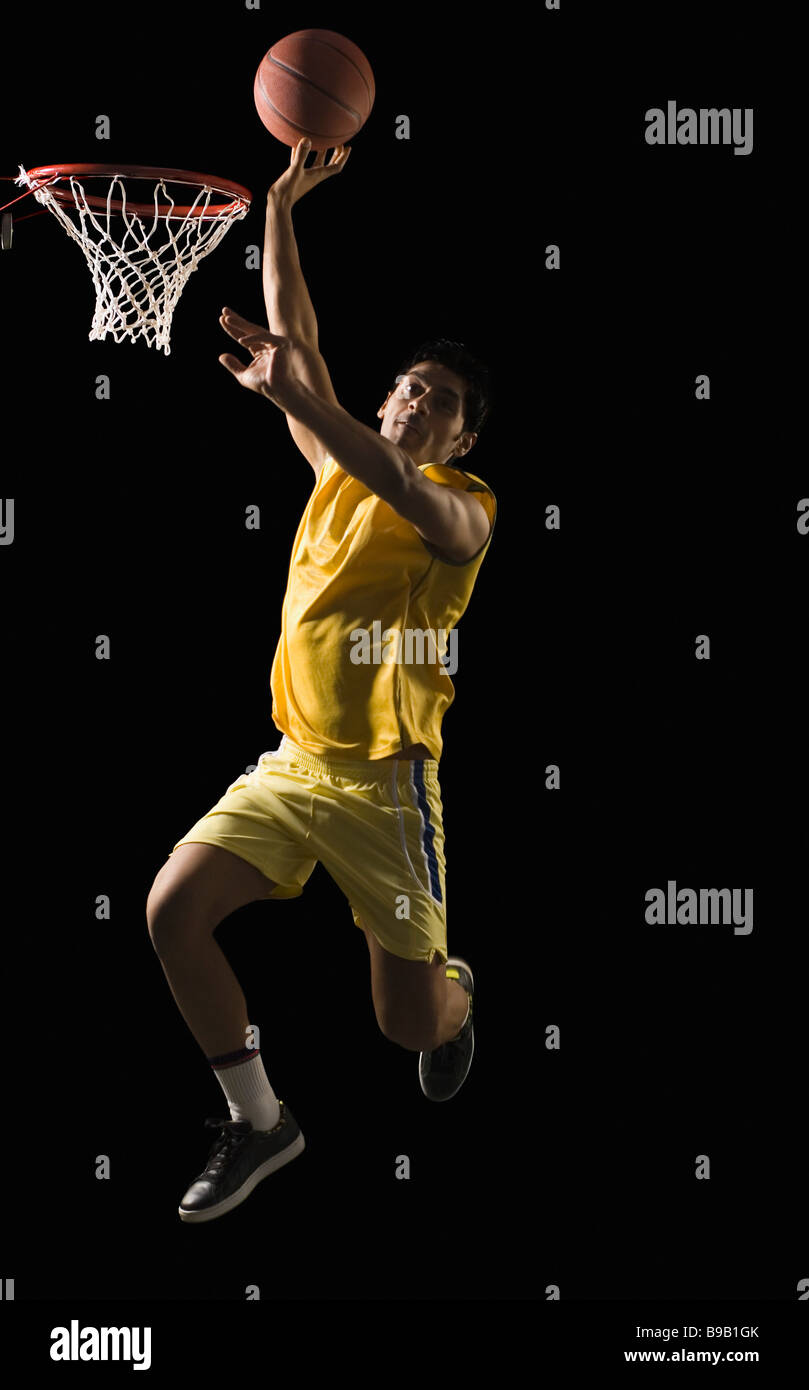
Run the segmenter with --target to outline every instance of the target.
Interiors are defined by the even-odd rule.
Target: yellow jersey
[[[307,752],[336,758],[374,760],[396,754],[411,744],[423,743],[437,761],[442,751],[441,722],[456,693],[450,676],[457,666],[457,623],[467,606],[481,565],[491,541],[497,509],[496,498],[485,482],[462,469],[433,463],[418,466],[435,483],[477,493],[490,521],[489,536],[475,556],[461,564],[441,558],[408,521],[328,455],[302,516],[293,545],[278,644],[271,671],[272,717],[276,727]]]

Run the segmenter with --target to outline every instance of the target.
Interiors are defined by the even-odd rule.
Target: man
[[[241,1203],[258,1182],[303,1151],[304,1139],[288,1107],[274,1095],[252,1035],[244,995],[213,934],[222,919],[249,901],[297,897],[319,861],[345,894],[369,947],[374,1010],[385,1037],[419,1054],[419,1078],[425,1096],[442,1101],[456,1094],[468,1073],[473,1054],[472,973],[466,961],[447,956],[444,840],[438,771],[441,717],[455,695],[444,657],[491,539],[497,504],[488,486],[458,465],[475,443],[488,411],[487,372],[462,346],[441,340],[409,360],[378,412],[378,434],[342,410],[318,347],[317,323],[299,263],[290,210],[307,190],[343,169],[350,151],[343,146],[306,169],[307,142],[300,142],[268,196],[263,271],[268,330],[225,308],[219,321],[252,361],[225,354],[219,359],[242,385],[264,396],[284,412],[294,440],[313,468],[316,481],[295,538],[272,677],[273,719],[283,736],[279,749],[263,754],[254,772],[239,778],[176,846],[155,879],[146,905],[150,934],[178,1006],[223,1087],[231,1119],[205,1121],[217,1134],[206,1169],[186,1192],[178,1212],[184,1221],[210,1221]]]

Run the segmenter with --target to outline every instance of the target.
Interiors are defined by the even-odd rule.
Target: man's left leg
[[[372,996],[378,1024],[384,1035],[405,1049],[418,1052],[430,1052],[456,1037],[464,1025],[469,1010],[469,995],[459,983],[446,977],[446,964],[436,956],[432,963],[405,960],[384,949],[371,931],[363,925],[371,961]]]

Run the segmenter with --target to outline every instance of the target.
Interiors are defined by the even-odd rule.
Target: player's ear
[[[389,391],[385,400],[385,401],[378,411],[377,414],[377,418],[382,419],[384,416],[385,411],[393,393]]]

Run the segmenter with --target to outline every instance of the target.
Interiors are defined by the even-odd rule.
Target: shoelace
[[[220,1131],[210,1151],[205,1172],[217,1172],[249,1135],[250,1130],[243,1130],[244,1122],[226,1121],[220,1118],[206,1118],[205,1123],[205,1128]]]

